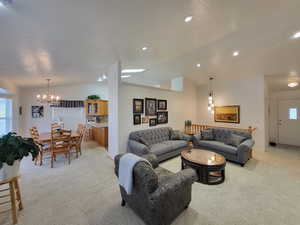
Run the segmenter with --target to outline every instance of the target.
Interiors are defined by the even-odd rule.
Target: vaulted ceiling
[[[186,76],[200,84],[207,81],[208,76],[212,75],[218,77],[250,76],[258,74],[300,74],[300,39],[291,39],[292,34],[300,30],[300,0],[294,0],[188,0],[184,1],[180,0],[84,0],[14,0],[11,6],[7,8],[0,7],[0,78],[11,79],[21,86],[30,86],[39,85],[45,82],[44,78],[51,77],[56,84],[96,81],[99,76],[105,73],[105,68],[117,60],[121,61],[124,68],[144,68],[148,71],[128,78],[133,82],[142,82],[146,80],[154,84],[179,76]],[[183,22],[186,16],[193,16],[192,22],[188,23]],[[238,57],[233,57],[232,53],[237,50],[241,53]],[[148,47],[148,51],[141,51],[144,46]],[[196,67],[198,63],[202,64],[200,68]]]

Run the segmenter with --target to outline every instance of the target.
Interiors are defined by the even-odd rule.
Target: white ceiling
[[[274,92],[281,91],[285,91],[300,90],[300,77],[292,73],[288,75],[277,74],[275,75],[270,75],[266,76],[266,80],[270,91]],[[299,84],[298,86],[294,87],[289,87],[288,84],[294,82],[295,82]]]
[[[207,81],[208,76],[213,75],[217,77],[248,76],[256,74],[279,74],[300,73],[300,39],[295,40],[290,38],[292,34],[300,30],[300,0],[191,0],[150,0],[38,0],[14,0],[13,5],[8,9],[0,9],[0,78],[8,78],[23,86],[33,86],[45,83],[44,77],[51,77],[56,84],[96,81],[99,75],[105,72],[105,68],[117,60],[121,61],[124,68],[145,68],[149,71],[129,78],[135,82],[148,81],[152,83],[159,83],[174,77],[186,76],[200,84]],[[184,18],[189,15],[193,15],[193,20],[189,23],[185,23]],[[234,50],[240,50],[240,57],[231,57]],[[148,51],[141,51],[142,46],[148,46]],[[196,63],[201,63],[201,68],[196,67]]]

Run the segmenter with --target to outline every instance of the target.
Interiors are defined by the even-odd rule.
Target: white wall
[[[46,88],[21,88],[20,91],[20,99],[21,105],[23,109],[23,113],[21,117],[21,128],[22,135],[28,135],[30,127],[36,126],[40,132],[45,132],[49,131],[52,120],[51,115],[51,110],[48,105],[44,105],[44,118],[32,118],[31,111],[31,106],[40,105],[35,98],[37,94],[46,92]],[[52,87],[51,88],[50,92],[60,96],[64,100],[85,100],[88,95],[98,94],[102,99],[108,100],[108,96],[107,83],[90,83],[88,84],[68,85]],[[77,109],[63,109],[67,110],[74,119],[74,124],[77,126],[78,123],[84,122],[84,115],[78,116],[72,115],[72,113],[83,113],[84,111],[82,108],[81,112]]]
[[[184,121],[189,120],[196,121],[197,117],[197,87],[191,82],[185,79],[184,84],[184,92],[176,92],[168,90],[164,90],[156,88],[146,87],[123,83],[121,87],[119,106],[120,134],[120,147],[119,152],[125,152],[126,150],[128,137],[131,132],[137,130],[145,129],[154,128],[165,126],[169,126],[175,129],[184,130]],[[148,124],[137,125],[133,125],[133,111],[132,113],[133,106],[132,104],[133,98],[141,98],[143,99],[148,97],[149,98],[163,99],[168,101],[168,109],[169,123],[164,125],[160,125],[150,128]]]
[[[3,97],[12,99],[13,109],[12,128],[12,130],[18,133],[20,132],[19,127],[19,90],[18,88],[13,82],[4,80],[0,80],[0,88],[4,89],[10,94],[1,94],[0,97]]]
[[[266,142],[265,137],[265,91],[264,76],[250,76],[234,80],[218,79],[214,79],[213,84],[215,106],[240,105],[240,124],[222,123],[214,123],[214,117],[208,111],[208,87],[206,84],[198,88],[198,122],[201,124],[229,127],[246,128],[250,126],[257,128],[254,134],[254,136],[256,143],[254,149],[257,150],[264,151]]]
[[[278,121],[278,101],[283,100],[300,99],[300,90],[293,90],[289,91],[285,91],[271,92],[269,96],[269,111],[270,115],[269,120],[269,137],[270,141],[272,141],[278,143],[278,125],[277,127]]]

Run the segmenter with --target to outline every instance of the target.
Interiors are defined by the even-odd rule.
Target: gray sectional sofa
[[[234,129],[226,128],[210,128],[206,130],[211,130],[212,136],[209,135],[197,134],[193,136],[193,144],[194,148],[204,149],[213,151],[222,155],[228,160],[239,163],[242,166],[251,158],[252,148],[255,142],[252,138],[252,136],[249,132],[245,132]]]
[[[160,162],[178,155],[180,154],[182,150],[188,148],[188,141],[190,140],[190,136],[186,135],[182,133],[176,135],[176,131],[169,127],[161,127],[163,128],[158,128],[143,130],[135,131],[129,134],[128,147],[127,151],[140,156],[151,153],[155,154]]]

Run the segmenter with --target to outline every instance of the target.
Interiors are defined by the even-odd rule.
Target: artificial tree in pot
[[[11,132],[5,135],[0,138],[0,180],[6,180],[18,175],[19,168],[21,160],[25,157],[29,156],[29,153],[32,157],[32,160],[35,160],[39,153],[39,147],[35,143],[32,138],[23,138],[15,133]]]

